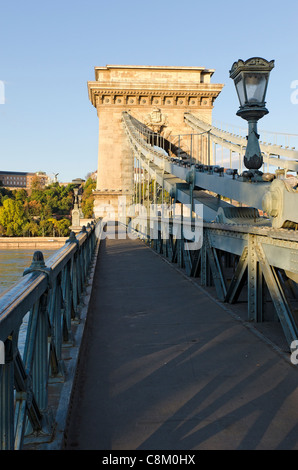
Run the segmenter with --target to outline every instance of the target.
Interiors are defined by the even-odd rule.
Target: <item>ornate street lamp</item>
[[[234,81],[240,104],[240,108],[236,114],[244,119],[248,121],[248,131],[246,151],[244,158],[244,163],[245,167],[254,172],[262,166],[263,160],[259,144],[259,135],[257,132],[257,121],[269,112],[265,106],[265,99],[270,72],[274,66],[274,61],[272,60],[269,62],[262,58],[254,57],[245,61],[239,60],[233,64],[230,72],[230,76]]]

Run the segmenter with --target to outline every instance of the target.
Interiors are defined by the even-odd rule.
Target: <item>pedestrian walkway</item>
[[[65,449],[82,450],[89,449],[120,450],[271,449],[298,449],[298,369],[285,359],[259,336],[255,335],[216,301],[166,262],[141,241],[128,239],[106,239],[101,244],[97,263],[75,386],[65,438]]]

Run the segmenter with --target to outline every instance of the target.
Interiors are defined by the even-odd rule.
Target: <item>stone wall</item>
[[[68,237],[0,237],[0,249],[27,249],[25,248],[32,249],[51,249],[55,250],[61,248],[65,243]]]

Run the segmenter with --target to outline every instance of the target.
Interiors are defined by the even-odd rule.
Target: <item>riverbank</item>
[[[47,249],[56,250],[62,247],[65,243],[68,237],[0,237],[0,249],[27,249],[25,248],[32,249]]]

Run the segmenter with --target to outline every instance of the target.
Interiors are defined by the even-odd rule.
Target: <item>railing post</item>
[[[48,290],[46,290],[35,303],[31,309],[26,336],[25,351],[24,349],[23,360],[18,352],[15,362],[15,376],[16,400],[15,423],[16,429],[15,444],[15,448],[21,449],[25,434],[29,442],[32,437],[35,443],[41,435],[43,440],[49,440],[52,434],[53,429],[51,420],[49,419],[48,402],[48,390],[47,386],[49,366],[48,345],[50,333],[49,329],[48,308]],[[47,275],[49,287],[51,287],[51,269],[45,266],[42,252],[36,251],[33,256],[33,260],[30,267],[24,270],[24,275],[34,272],[40,272]],[[26,415],[28,415],[29,421],[27,422]],[[25,430],[27,424],[26,435]]]
[[[0,365],[0,450],[14,450],[14,369],[12,345],[12,338],[8,338],[4,343],[5,353],[5,364]]]
[[[47,291],[41,296],[38,308],[38,321],[36,335],[33,365],[32,376],[33,374],[33,391],[37,401],[40,411],[44,413],[47,411],[48,403],[48,392],[47,388],[48,372],[48,343],[49,331],[47,313],[48,297],[48,293]]]
[[[262,284],[260,281],[260,269],[257,256],[256,250],[257,240],[257,236],[253,234],[249,234],[248,237],[248,321],[253,321],[257,322],[261,320],[263,315],[262,308],[262,301],[261,303],[262,294],[261,290]]]
[[[63,326],[64,324],[63,333],[63,339],[66,344],[72,342],[71,319],[75,317],[74,312],[72,295],[71,276],[71,259],[66,265],[63,270],[62,277],[62,293],[64,309],[64,319]]]
[[[64,370],[62,358],[62,331],[63,305],[62,301],[61,272],[55,279],[52,286],[50,291],[49,312],[49,316],[51,328],[51,377],[64,377]]]
[[[78,267],[79,257],[79,243],[74,232],[71,232],[69,237],[66,243],[76,243],[77,247],[77,250],[74,255],[71,261],[70,275],[71,279],[72,291],[72,300],[73,304],[74,314],[73,320],[78,320],[78,316],[79,294],[79,284],[80,268]]]
[[[96,239],[99,235],[94,224],[89,224],[86,235],[80,238],[80,243],[72,233],[68,241],[77,243],[77,249],[64,249],[61,265],[59,255],[53,255],[52,267],[46,267],[42,252],[35,251],[30,267],[24,270],[24,276],[30,275],[15,287],[17,294],[13,291],[4,297],[1,320],[4,326],[0,343],[0,450],[22,449],[23,444],[38,444],[52,440],[53,426],[52,414],[48,406],[48,383],[62,380],[64,371],[64,363],[62,353],[65,340],[70,340],[72,313],[79,303],[93,253],[93,249],[97,243]],[[18,340],[20,324],[29,310],[29,321],[24,328],[25,338],[20,336],[20,345]],[[25,343],[23,352],[23,339]]]
[[[80,295],[83,291],[86,278],[86,243],[88,242],[85,242],[82,246],[80,250],[80,260],[81,276]],[[83,226],[81,232],[79,232],[87,235],[87,231],[85,226]]]
[[[201,274],[200,272],[201,284],[203,286],[208,286],[208,275],[207,271],[208,269],[207,252],[206,241],[205,239],[207,235],[207,233],[206,229],[204,229],[204,233],[203,242],[201,249]]]

